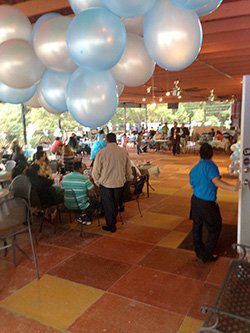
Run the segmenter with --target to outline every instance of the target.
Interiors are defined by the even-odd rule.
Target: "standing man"
[[[103,149],[106,145],[105,134],[103,130],[100,130],[97,135],[96,138],[96,140],[93,145],[91,149],[90,160],[92,161],[92,165],[93,165],[95,158],[99,151]]]
[[[177,125],[177,122],[174,122],[174,127],[171,128],[171,137],[173,153],[174,157],[177,153],[179,156],[180,152],[180,129]]]
[[[212,146],[205,142],[200,149],[200,162],[190,171],[190,181],[193,191],[193,195],[191,201],[191,218],[193,221],[193,236],[194,248],[197,256],[203,263],[207,262],[216,261],[217,257],[213,254],[220,235],[222,224],[222,220],[219,207],[216,201],[218,188],[230,191],[238,191],[240,185],[231,185],[221,180],[221,177],[217,165],[212,161],[213,153]],[[207,240],[203,242],[202,235],[203,226],[205,226],[208,232]]]
[[[186,151],[187,143],[190,133],[189,129],[186,127],[184,123],[181,126],[180,132],[181,136],[181,143],[183,150],[184,153]]]
[[[92,174],[93,179],[96,185],[99,186],[102,203],[104,208],[106,223],[107,225],[102,227],[103,230],[108,231],[112,233],[116,231],[116,219],[118,212],[118,208],[122,194],[125,182],[132,179],[132,175],[131,166],[128,154],[126,150],[118,146],[116,140],[116,136],[113,132],[106,135],[107,146],[100,151],[96,156]]]

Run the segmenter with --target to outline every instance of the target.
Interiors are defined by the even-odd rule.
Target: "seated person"
[[[218,130],[216,133],[216,140],[222,141],[224,139],[224,135]]]
[[[39,175],[42,176],[47,177],[51,177],[52,173],[52,171],[50,167],[49,168],[48,160],[47,156],[45,152],[42,151],[36,154],[36,159],[34,163],[35,164],[36,164],[40,167],[39,170]]]
[[[13,160],[17,163],[21,161],[26,161],[26,159],[23,153],[23,151],[21,147],[20,146],[16,146],[14,149],[14,152],[12,156],[12,160]]]
[[[57,138],[56,136],[54,143],[52,144],[51,151],[54,155],[55,154],[61,155],[62,151],[63,143],[58,136]]]
[[[62,202],[62,195],[59,194],[61,193],[57,193],[55,188],[53,185],[53,180],[47,178],[43,176],[39,175],[40,167],[40,166],[36,164],[33,164],[27,169],[26,174],[31,182],[32,188],[31,203],[33,207],[38,207],[42,205],[52,206]],[[38,201],[34,200],[36,199],[40,199]]]
[[[65,145],[63,155],[63,162],[65,166],[65,170],[67,171],[71,171],[73,170],[74,156],[75,158],[74,153],[71,149],[70,145]]]
[[[39,152],[43,152],[43,146],[37,146],[37,149],[33,156],[33,162],[37,159],[37,155]]]
[[[74,162],[73,169],[75,170],[69,174],[64,176],[60,186],[65,190],[64,199],[64,203],[66,207],[70,210],[76,210],[80,209],[85,211],[85,214],[82,214],[78,219],[77,217],[77,222],[89,225],[92,220],[94,211],[99,207],[99,203],[95,200],[91,200],[87,193],[94,188],[94,185],[82,174],[83,170],[82,163],[78,161],[79,162]],[[66,191],[70,189],[72,191]]]
[[[28,165],[27,161],[20,161],[20,162],[16,164],[16,166],[12,169],[11,174],[12,180],[16,177],[22,174],[25,174],[27,169],[28,169]]]

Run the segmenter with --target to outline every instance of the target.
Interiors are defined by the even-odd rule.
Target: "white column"
[[[241,127],[241,170],[240,179],[242,183],[242,188],[239,193],[239,197],[238,230],[238,242],[244,245],[250,245],[250,181],[250,76],[243,76],[243,87],[242,104]]]

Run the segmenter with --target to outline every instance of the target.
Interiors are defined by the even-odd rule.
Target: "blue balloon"
[[[32,98],[36,91],[36,87],[34,84],[32,87],[23,89],[18,89],[10,87],[1,82],[0,83],[0,101],[7,103],[16,104],[21,104],[26,102],[30,99]]]
[[[82,11],[92,7],[104,7],[102,0],[69,0],[71,7],[75,14],[79,14]]]
[[[71,73],[63,72],[57,72],[50,69],[47,69],[44,74],[40,83],[40,90],[42,95],[47,103],[53,108],[61,112],[63,112],[67,111],[66,96],[66,88],[71,75],[73,75]]]
[[[148,52],[152,59],[162,68],[172,71],[178,71],[184,69],[193,63],[200,51],[202,43],[202,27],[196,12],[180,8],[173,5],[170,0],[158,0],[156,4],[153,8],[144,18],[144,41]]]
[[[32,41],[34,38],[35,32],[38,30],[43,23],[55,17],[60,16],[62,16],[58,13],[47,13],[49,14],[42,15],[36,22],[33,27],[32,32]]]
[[[105,8],[90,8],[82,12],[73,19],[69,26],[67,33],[67,45],[71,58],[78,66],[91,68],[95,70],[106,70],[111,68],[117,64],[121,57],[126,47],[126,30],[124,25],[120,20],[120,19]]]
[[[211,13],[218,8],[221,4],[223,0],[210,0],[210,2],[197,10],[196,11],[199,16],[203,16],[207,15]]]
[[[103,0],[103,2],[107,8],[118,16],[129,17],[143,16],[144,15],[153,7],[157,0],[108,0]]]
[[[172,2],[173,4],[185,9],[193,10],[197,10],[202,7],[208,4],[212,0],[172,0]]]
[[[68,84],[66,98],[68,110],[74,119],[82,125],[87,127],[94,128],[99,127],[107,123],[113,116],[118,105],[118,93],[116,83],[112,75],[109,71],[101,71],[97,72],[80,68],[74,72]]]

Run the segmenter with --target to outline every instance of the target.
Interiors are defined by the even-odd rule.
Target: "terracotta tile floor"
[[[187,155],[176,158],[167,153],[150,153],[140,156],[141,160],[148,160],[160,166],[161,174],[157,177],[151,177],[151,184],[155,191],[150,190],[150,199],[143,195],[140,200],[143,217],[140,217],[136,203],[132,202],[126,204],[126,209],[123,215],[124,224],[118,223],[118,231],[114,234],[104,233],[95,221],[93,225],[85,228],[83,238],[79,238],[79,231],[76,224],[69,224],[69,214],[63,214],[64,223],[55,234],[52,226],[45,224],[42,234],[37,233],[38,244],[37,248],[39,265],[42,277],[39,281],[35,281],[35,272],[32,263],[18,253],[18,266],[14,268],[11,261],[11,251],[7,257],[1,257],[0,266],[0,333],[45,333],[66,332],[104,333],[196,333],[202,324],[203,316],[200,312],[200,306],[211,304],[226,272],[230,259],[222,256],[218,262],[206,265],[200,264],[196,259],[190,243],[190,233],[193,223],[189,220],[190,188],[188,182],[188,173],[193,164],[198,160],[198,156]],[[225,225],[221,240],[233,239],[237,217],[237,196],[220,190],[219,201]],[[227,156],[219,155],[214,158],[224,172],[230,162]],[[132,152],[132,158],[139,160]]]

